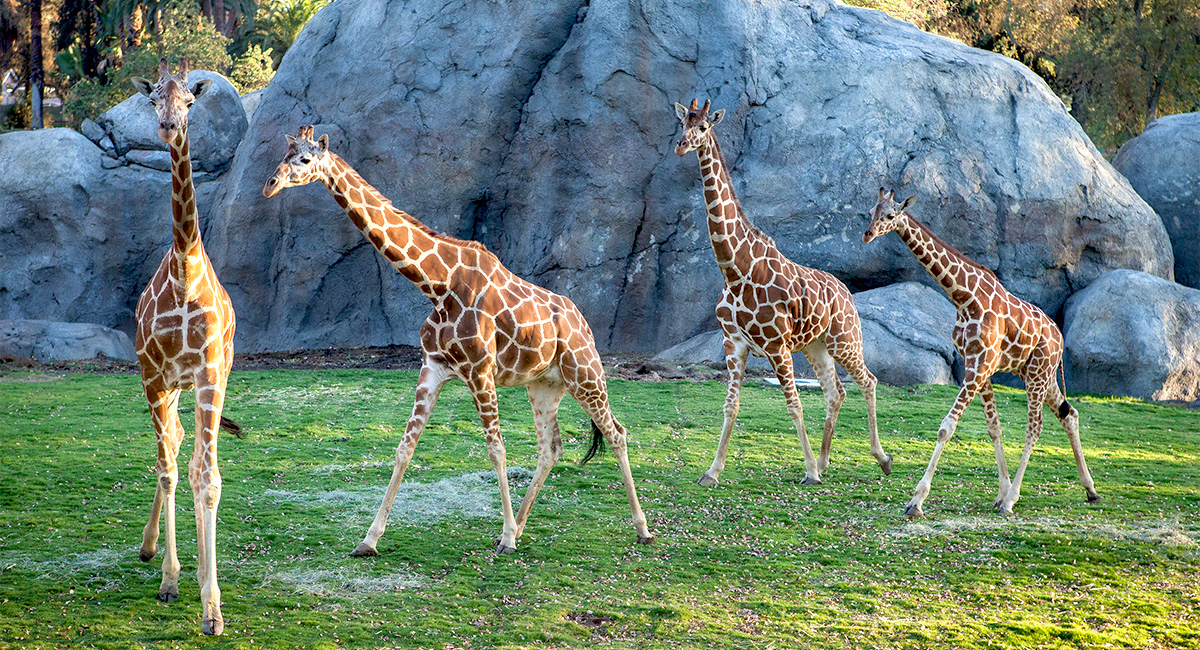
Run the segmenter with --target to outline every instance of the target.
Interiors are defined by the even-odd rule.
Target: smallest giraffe
[[[1067,402],[1056,381],[1062,372],[1063,338],[1057,324],[1036,306],[1014,296],[1003,287],[993,272],[978,264],[944,242],[906,211],[916,200],[916,195],[896,204],[893,193],[881,188],[862,242],[867,243],[894,230],[957,307],[953,343],[965,361],[965,380],[952,408],[940,425],[935,447],[925,473],[904,512],[909,517],[923,516],[922,505],[929,493],[933,475],[944,448],[953,435],[960,416],[977,394],[981,397],[989,434],[994,446],[999,477],[999,492],[993,506],[1002,514],[1010,514],[1019,497],[1022,480],[1035,444],[1041,432],[1043,403],[1053,408],[1068,437],[1088,502],[1099,500],[1084,458],[1078,430],[1078,411]],[[1010,483],[991,378],[996,371],[1017,374],[1027,386],[1028,418],[1024,450],[1015,475]]]

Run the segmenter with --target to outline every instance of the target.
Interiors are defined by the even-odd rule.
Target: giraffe
[[[350,553],[355,556],[375,556],[398,488],[443,385],[455,376],[468,384],[482,424],[489,455],[497,475],[504,523],[496,553],[513,552],[538,492],[563,451],[557,420],[559,402],[568,391],[593,420],[593,442],[582,462],[590,460],[607,439],[618,461],[639,544],[654,541],[637,498],[627,454],[627,432],[610,410],[603,367],[589,325],[571,301],[513,275],[482,244],[442,235],[395,207],[341,158],[329,150],[327,134],[313,141],[314,126],[301,127],[297,137],[287,136],[287,154],[263,189],[267,198],[285,188],[321,181],[354,224],[388,262],[433,302],[433,311],[418,332],[424,356],[410,418],[396,452],[396,462],[384,499],[363,541]],[[512,511],[506,467],[506,454],[498,419],[496,386],[525,386],[534,414],[538,453],[536,468],[515,519]]]
[[[835,362],[845,368],[859,386],[867,403],[870,449],[885,475],[891,473],[892,455],[884,452],[879,442],[876,423],[875,378],[863,361],[861,323],[848,288],[831,274],[792,263],[777,248],[772,239],[750,223],[736,197],[725,161],[712,128],[724,118],[724,108],[709,116],[710,99],[699,109],[694,98],[690,108],[676,102],[675,109],[684,131],[674,151],[679,157],[694,149],[698,154],[711,244],[726,285],[715,310],[722,332],[729,382],[724,408],[724,421],[716,455],[709,470],[698,480],[701,485],[717,485],[739,408],[741,386],[748,353],[765,356],[778,377],[804,453],[806,485],[819,484],[828,463],[834,429],[845,393],[835,369]],[[819,460],[813,456],[804,425],[802,405],[794,383],[792,352],[801,350],[819,378],[827,406]]]
[[[237,435],[241,428],[221,415],[229,372],[232,364],[235,315],[228,295],[219,282],[202,244],[195,199],[187,130],[188,113],[194,101],[208,91],[213,81],[203,80],[188,88],[188,62],[181,58],[178,75],[172,75],[165,57],[160,62],[157,86],[138,76],[130,79],[137,90],[148,97],[157,115],[159,138],[170,147],[172,165],[173,242],[136,306],[136,349],[142,372],[142,384],[148,401],[157,438],[157,486],[139,557],[147,562],[156,555],[160,512],[164,512],[166,544],[158,599],[167,603],[177,598],[180,567],[177,555],[174,494],[178,479],[177,457],[184,433],[177,411],[181,389],[195,390],[195,444],[188,475],[194,499],[198,546],[198,579],[203,609],[200,628],[204,634],[221,635],[224,629],[215,559],[215,525],[222,484],[217,455],[217,428],[222,427]]]
[[[881,188],[862,242],[866,243],[894,230],[958,309],[952,342],[965,360],[965,379],[952,408],[940,424],[934,451],[925,472],[905,510],[907,517],[923,517],[922,505],[930,490],[933,475],[943,450],[955,431],[960,416],[977,394],[981,398],[989,434],[994,446],[999,478],[999,492],[993,506],[1002,514],[1012,514],[1031,454],[1042,428],[1042,407],[1047,404],[1055,411],[1068,437],[1088,503],[1099,500],[1082,452],[1078,427],[1078,413],[1059,390],[1056,373],[1062,374],[1063,339],[1057,324],[1036,306],[1010,294],[993,273],[952,248],[906,211],[916,200],[915,194],[897,205],[893,193]],[[1002,444],[1001,428],[990,377],[997,372],[1015,373],[1025,382],[1028,401],[1028,418],[1024,450],[1011,484]]]

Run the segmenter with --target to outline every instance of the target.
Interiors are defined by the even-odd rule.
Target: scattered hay
[[[431,523],[453,516],[462,516],[468,518],[489,518],[497,515],[497,491],[495,473],[491,471],[479,471],[439,480],[435,483],[401,482],[388,520],[412,523]],[[263,493],[267,498],[310,506],[336,507],[344,511],[351,520],[364,520],[373,517],[385,493],[385,486],[358,490],[306,491],[268,490]],[[532,476],[532,471],[521,467],[509,467],[508,472],[510,486],[517,487],[528,483]]]
[[[293,386],[270,389],[240,398],[238,402],[249,405],[259,405],[271,407],[280,407],[285,406],[289,409],[323,407],[353,403],[360,404],[365,401],[381,401],[383,397],[381,393],[360,386],[348,387],[341,384],[326,384],[319,383],[306,387]]]
[[[63,375],[52,375],[41,373],[0,373],[0,382],[25,383],[41,383],[55,381],[62,379]]]
[[[123,581],[105,575],[106,570],[110,575],[120,565],[130,557],[136,557],[137,550],[124,550],[109,548],[101,548],[93,551],[73,554],[65,554],[50,560],[34,560],[26,556],[6,556],[0,559],[0,573],[15,570],[26,572],[35,576],[41,580],[57,580],[65,578],[78,579],[96,590],[105,591],[120,589],[126,585]],[[129,570],[122,566],[121,571]]]
[[[386,592],[392,592],[424,586],[427,582],[423,577],[401,571],[381,576],[370,576],[352,575],[344,569],[335,570],[298,570],[274,574],[271,578],[288,586],[300,593],[324,597],[339,596],[355,596]]]
[[[322,465],[312,468],[311,472],[318,475],[328,475],[346,473],[394,466],[395,460],[391,461],[364,461],[357,463],[344,464],[338,463],[334,463]]]
[[[1200,531],[1182,527],[1178,520],[1166,520],[1150,521],[1131,525],[1106,523],[1102,524],[1080,522],[1057,518],[1004,519],[996,517],[953,517],[941,520],[910,522],[890,531],[891,535],[904,538],[921,537],[952,537],[963,531],[1023,531],[1056,534],[1080,537],[1098,536],[1118,541],[1129,541],[1180,547],[1186,547],[1200,544]]]

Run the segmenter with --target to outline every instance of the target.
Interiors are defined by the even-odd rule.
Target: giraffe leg
[[[980,397],[984,412],[988,432],[994,446],[998,473],[998,495],[993,507],[999,509],[1010,487],[1009,473],[1004,452],[1001,427],[992,384],[990,378],[981,386]]]
[[[201,633],[208,635],[219,635],[223,633],[224,623],[220,607],[221,592],[218,584],[216,568],[216,517],[222,490],[222,482],[218,462],[217,437],[224,396],[226,377],[218,373],[206,378],[203,373],[197,377],[195,414],[196,424],[195,448],[189,467],[189,478],[193,493],[197,524],[198,558],[198,578],[202,606]]]
[[[561,441],[557,426],[557,417],[559,404],[565,391],[564,385],[560,383],[545,383],[536,381],[526,385],[533,412],[538,450],[538,463],[531,481],[527,489],[516,517],[516,538],[521,536],[533,504],[549,473],[561,455]]]
[[[1084,487],[1088,503],[1093,503],[1101,499],[1096,491],[1084,457],[1080,439],[1078,420],[1078,412],[1066,400],[1058,389],[1057,384],[1053,384],[1047,399],[1047,403],[1058,416],[1071,445],[1081,482]]]
[[[819,340],[803,349],[803,353],[813,368],[821,385],[826,404],[826,409],[822,442],[818,460],[818,468],[822,473],[828,467],[833,435],[840,409],[846,394],[841,382],[837,375],[836,367],[832,358],[826,350],[824,340]]]
[[[727,336],[724,341],[724,348],[729,376],[729,381],[724,408],[724,420],[717,451],[711,466],[699,480],[699,484],[707,486],[716,485],[719,481],[719,477],[725,466],[726,456],[732,433],[739,409],[740,394],[749,347],[743,342],[733,343]]]
[[[175,492],[178,481],[177,457],[184,432],[178,417],[177,408],[180,391],[176,389],[168,391],[147,387],[146,391],[158,440],[157,485],[149,519],[143,531],[143,542],[139,555],[140,560],[148,562],[156,553],[160,513],[165,509],[166,544],[162,568],[162,580],[157,598],[166,603],[178,598],[178,585],[180,570],[176,545]]]
[[[511,503],[510,488],[507,475],[506,453],[498,415],[498,400],[491,368],[487,368],[482,371],[477,368],[474,374],[467,378],[467,383],[472,393],[483,428],[489,456],[497,475],[503,520],[503,529],[496,546],[496,553],[500,554],[511,553],[515,551],[517,527]]]
[[[937,465],[945,446],[952,437],[962,413],[982,388],[983,382],[989,380],[991,372],[978,372],[979,367],[988,367],[984,364],[977,361],[967,368],[964,384],[951,409],[940,425],[934,450],[926,470],[915,491],[914,495],[905,508],[904,514],[909,517],[918,517],[923,516],[922,506],[930,491],[933,476]]]
[[[889,475],[892,470],[893,456],[884,451],[879,440],[876,405],[876,393],[877,379],[866,366],[862,354],[861,334],[857,334],[854,338],[839,336],[829,348],[830,354],[850,375],[859,387],[863,395],[867,409],[870,452],[877,461],[884,475]]]
[[[805,461],[805,478],[801,483],[805,485],[812,485],[821,484],[820,471],[817,460],[813,453],[807,436],[803,418],[803,407],[794,383],[793,365],[791,356],[785,348],[768,353],[768,359],[775,371],[784,394],[788,412],[796,428],[801,444]]]
[[[998,509],[1001,514],[1012,514],[1013,507],[1019,498],[1022,480],[1034,447],[1040,435],[1042,428],[1042,413],[1043,405],[1046,400],[1046,386],[1026,382],[1028,405],[1028,419],[1024,449],[1011,485],[1008,490]]]
[[[405,433],[396,450],[396,463],[382,502],[372,523],[363,541],[351,552],[351,556],[378,556],[377,542],[385,531],[388,518],[402,478],[413,455],[415,448],[443,386],[453,376],[450,369],[426,356],[419,377],[414,399],[413,409],[407,424]]]

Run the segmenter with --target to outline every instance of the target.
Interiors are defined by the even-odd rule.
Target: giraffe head
[[[693,99],[690,107],[686,107],[679,103],[675,104],[676,115],[680,120],[684,131],[675,148],[675,153],[681,156],[707,143],[711,135],[711,129],[722,121],[726,109],[721,109],[709,116],[709,110],[712,100],[707,100],[702,108],[697,108],[697,100]]]
[[[289,145],[283,160],[272,177],[265,184],[263,191],[264,197],[270,197],[287,187],[306,185],[322,178],[326,173],[326,166],[330,158],[328,147],[328,135],[323,135],[317,140],[313,140],[314,126],[301,126],[296,137],[284,134]]]
[[[186,129],[188,113],[195,100],[204,95],[210,88],[213,83],[211,79],[202,80],[190,87],[186,84],[189,70],[187,59],[180,59],[178,75],[171,75],[166,58],[161,58],[159,69],[159,79],[157,85],[152,85],[148,80],[136,76],[131,78],[131,82],[140,93],[148,97],[156,113],[158,121],[158,136],[165,144],[171,144]]]
[[[895,229],[901,221],[900,217],[906,209],[910,207],[916,200],[916,195],[910,196],[901,203],[895,203],[894,198],[894,190],[887,192],[880,187],[877,204],[871,211],[871,221],[863,237],[863,242],[868,243],[877,237],[881,236]]]

